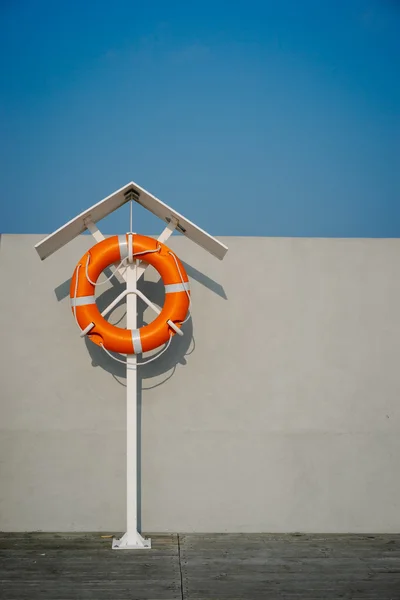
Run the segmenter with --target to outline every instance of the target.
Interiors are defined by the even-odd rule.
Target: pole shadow
[[[161,375],[167,375],[166,379],[156,383],[153,387],[157,387],[173,375],[174,370],[178,364],[186,365],[186,357],[193,353],[195,349],[195,344],[192,319],[191,318],[182,326],[183,336],[174,335],[167,351],[151,363],[142,366],[138,369],[140,384],[145,380],[157,377]],[[89,338],[85,337],[85,342],[94,367],[100,367],[108,372],[122,385],[126,376],[124,360],[124,356],[114,355],[120,362],[113,359],[104,352],[102,348],[91,342]],[[223,286],[186,262],[182,261],[189,278],[195,280],[220,297],[227,300],[227,296]],[[164,301],[164,287],[161,280],[157,281],[146,281],[143,276],[138,283],[139,289],[157,305],[161,307]],[[113,285],[102,293],[96,300],[100,311],[107,307],[114,298],[124,290],[125,284],[119,282],[116,278],[111,278]],[[57,300],[62,301],[69,296],[71,279],[68,279],[54,289]],[[140,298],[138,298],[138,328],[144,325],[144,311],[146,307]],[[112,272],[107,269],[103,272],[108,278]],[[124,303],[124,298],[115,308]],[[144,362],[147,358],[143,358],[138,362]],[[118,326],[122,326],[118,322],[114,322]],[[150,385],[143,389],[151,389]]]

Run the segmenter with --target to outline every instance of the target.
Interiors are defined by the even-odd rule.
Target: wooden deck
[[[112,551],[110,539],[102,538],[100,534],[16,534],[2,533],[0,537],[0,600],[7,600],[82,600],[183,600],[223,599],[320,600],[356,599],[400,600],[400,535],[357,536],[353,535],[267,535],[263,534],[151,535],[153,548],[149,551]]]

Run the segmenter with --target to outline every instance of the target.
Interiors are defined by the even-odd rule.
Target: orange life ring
[[[95,245],[81,258],[76,267],[71,281],[70,290],[71,309],[82,331],[88,330],[87,334],[91,341],[111,351],[126,354],[136,354],[155,349],[169,340],[176,332],[167,321],[179,329],[187,314],[190,302],[188,277],[180,260],[166,245],[146,236],[134,234],[127,234],[123,236],[113,236],[102,241]],[[150,264],[159,272],[165,287],[165,302],[160,314],[150,323],[136,330],[123,329],[109,323],[100,313],[95,300],[95,285],[100,274],[106,267],[129,257],[129,240],[132,240],[131,257],[140,254],[140,259]]]

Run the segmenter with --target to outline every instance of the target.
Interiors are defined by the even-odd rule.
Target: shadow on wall
[[[167,351],[154,361],[142,366],[138,371],[139,381],[139,389],[149,389],[160,386],[173,375],[177,364],[186,365],[186,357],[195,351],[195,343],[192,319],[190,319],[182,326],[183,336],[174,335]],[[126,369],[123,356],[115,355],[120,362],[111,358],[98,346],[91,342],[89,338],[84,339],[94,367],[99,366],[111,374],[121,385],[125,385]],[[222,285],[185,262],[181,261],[190,279],[194,279],[222,298],[226,300],[227,296]],[[158,306],[162,306],[164,301],[164,287],[160,278],[158,282],[146,281],[143,277],[139,280],[138,285],[142,292]],[[113,285],[97,298],[97,303],[100,311],[104,310],[118,294],[122,292],[125,286],[113,278]],[[70,279],[57,286],[54,291],[59,302],[69,296]],[[144,318],[145,305],[138,297],[138,327],[142,327],[145,323]],[[151,386],[142,386],[142,381],[164,375],[168,375],[164,379]],[[107,268],[104,272],[108,278],[112,274]],[[124,298],[117,306],[125,303]],[[146,361],[145,357],[138,362]],[[118,327],[119,322],[113,322]]]
[[[168,374],[167,378],[152,387],[160,385],[172,376],[177,364],[186,365],[186,356],[192,353],[194,343],[192,318],[188,320],[182,327],[185,336],[174,335],[167,351],[155,360],[140,367],[138,371],[139,385],[144,380]],[[85,338],[86,346],[91,357],[93,366],[99,366],[113,375],[121,385],[125,385],[124,380],[126,376],[126,368],[123,355],[114,354],[114,356],[123,362],[119,362],[108,355],[97,345],[91,342],[89,338]],[[145,281],[141,278],[138,283],[138,288],[160,308],[164,302],[164,286],[161,280],[157,282]],[[113,287],[108,289],[96,299],[100,311],[104,310],[118,294],[124,290],[126,284],[121,284],[115,281]],[[147,323],[144,319],[144,312],[147,307],[139,297],[138,300],[138,329]],[[138,359],[138,363],[145,362],[150,355]],[[124,314],[114,325],[119,326]],[[124,298],[117,306],[125,304]],[[160,353],[159,349],[154,353]]]

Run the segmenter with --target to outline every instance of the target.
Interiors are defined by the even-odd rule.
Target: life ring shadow
[[[174,335],[168,348],[160,357],[149,363],[140,367],[138,372],[141,380],[154,378],[168,373],[179,364],[186,365],[186,357],[194,351],[193,325],[191,317],[182,326],[183,336]],[[100,367],[118,379],[126,379],[125,356],[116,354],[114,355],[120,362],[110,357],[102,348],[95,344],[86,336],[85,342],[94,367]],[[162,306],[164,302],[164,286],[161,280],[155,282],[142,280],[138,284],[139,289],[158,306]],[[124,291],[125,284],[116,283],[105,291],[95,300],[101,313],[108,306],[117,295]],[[143,316],[146,307],[140,298],[138,298],[138,328],[145,324]],[[139,357],[138,362],[145,361],[146,357]],[[124,298],[117,306],[126,303]]]

